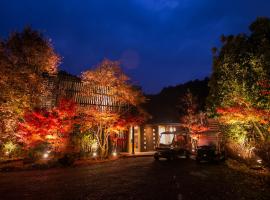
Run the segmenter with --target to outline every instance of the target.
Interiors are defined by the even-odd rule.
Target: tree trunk
[[[265,138],[263,133],[262,132],[256,124],[257,123],[253,122],[252,121],[253,125],[260,136],[261,140],[264,141],[265,141]]]

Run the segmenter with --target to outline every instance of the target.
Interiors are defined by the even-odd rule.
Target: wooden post
[[[135,130],[133,125],[132,128],[132,154],[135,154],[135,150],[134,152],[135,148],[135,137],[134,139],[135,135]]]

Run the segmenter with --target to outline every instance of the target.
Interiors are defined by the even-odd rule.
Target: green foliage
[[[10,140],[6,142],[2,145],[2,147],[1,151],[2,151],[3,158],[17,158],[22,156],[23,152],[22,146],[21,146]]]
[[[269,81],[270,79],[270,34],[270,19],[260,18],[250,25],[251,35],[249,36],[242,34],[232,36],[222,37],[222,48],[214,52],[213,63],[213,72],[209,83],[210,89],[210,93],[208,99],[208,106],[212,111],[221,106],[229,106],[235,103],[235,98],[241,98],[256,107],[270,109],[270,95],[262,95],[262,89],[260,85],[260,81]]]
[[[241,145],[245,145],[245,144],[247,141],[247,136],[246,138],[247,132],[247,131],[243,125],[241,124],[234,124],[228,127],[226,132],[227,134],[226,133],[227,138],[229,138],[235,141],[237,141],[237,143]]]
[[[268,120],[264,121],[256,120],[261,113],[264,113],[268,116],[270,109],[270,20],[267,18],[259,18],[250,25],[251,35],[242,34],[226,36],[222,36],[221,41],[223,46],[219,49],[213,48],[213,72],[209,82],[210,92],[207,101],[209,112],[215,116],[221,115],[223,119],[227,120],[225,131],[228,142],[235,151],[243,153],[243,157],[250,157],[251,149],[260,148],[261,144],[267,142],[266,139],[269,134],[269,127]],[[217,113],[216,111],[221,108],[223,109],[234,108],[237,113],[233,115],[229,112]],[[243,116],[244,114],[251,115],[246,117],[247,121]],[[234,115],[234,120],[229,118]]]
[[[50,148],[51,150],[51,147],[49,143],[45,142],[43,142],[28,150],[28,157],[26,158],[27,162],[34,162],[40,160],[45,152],[47,152]]]
[[[95,149],[96,151],[97,145],[97,141],[93,132],[89,131],[85,131],[87,132],[79,132],[74,134],[73,138],[73,142],[76,149],[76,151],[80,152],[82,155],[86,155],[91,154]]]
[[[10,154],[14,152],[15,152],[18,146],[18,145],[12,142],[13,141],[10,141],[6,142],[3,146],[3,152],[8,153],[6,154]]]
[[[246,124],[236,123],[233,124],[225,126],[223,126],[226,139],[227,139],[227,149],[228,149],[231,156],[238,158],[243,158],[246,160],[248,160],[255,156],[254,152],[255,152],[256,141],[254,140],[253,136],[250,131],[250,127],[247,127]]]

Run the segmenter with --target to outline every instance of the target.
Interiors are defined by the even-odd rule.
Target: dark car
[[[183,134],[176,132],[163,132],[160,137],[159,140],[158,145],[156,148],[156,152],[154,155],[155,160],[159,160],[159,158],[165,158],[168,160],[173,160],[177,158],[189,158],[190,154],[190,138],[188,134]]]
[[[202,161],[212,162],[215,161],[221,161],[225,160],[225,152],[224,150],[220,150],[214,145],[205,145],[203,146],[199,146],[197,149],[196,156],[196,160],[198,163]]]

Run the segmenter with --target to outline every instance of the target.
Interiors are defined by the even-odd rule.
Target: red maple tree
[[[180,119],[181,122],[183,126],[187,128],[191,134],[198,134],[202,132],[207,131],[209,128],[207,122],[207,118],[205,114],[199,110],[198,101],[197,97],[195,96],[188,90],[184,96],[180,99],[180,110],[181,110],[183,114]]]
[[[270,130],[270,126],[269,128],[270,120],[270,111],[266,109],[257,108],[253,106],[249,103],[240,98],[239,97],[237,102],[239,102],[231,106],[217,108],[216,112],[220,115],[219,120],[223,123],[228,124],[239,123],[243,123],[252,124],[260,136],[263,141],[265,139],[265,135],[261,129],[260,127],[262,126],[266,126],[269,132]]]
[[[63,150],[66,146],[69,138],[69,135],[72,130],[75,123],[76,113],[76,106],[74,102],[70,100],[63,99],[59,102],[58,106],[50,110],[44,109],[37,109],[33,111],[29,111],[25,112],[24,116],[23,121],[19,123],[18,130],[18,135],[19,141],[23,143],[27,149],[34,147],[39,144],[45,142],[51,145],[54,151],[59,151]]]

